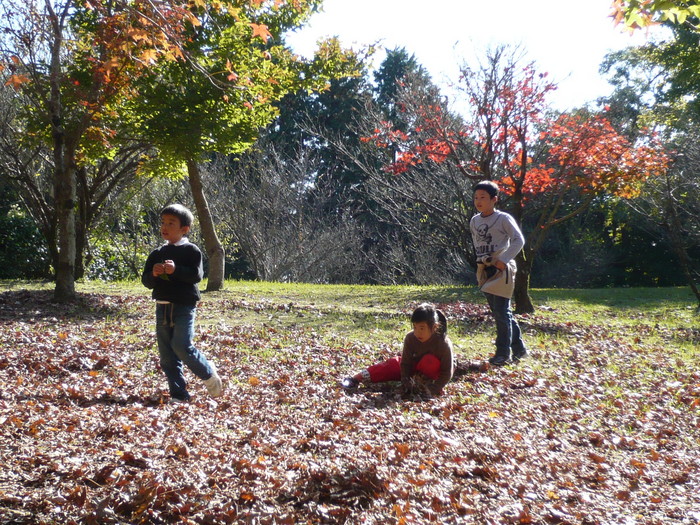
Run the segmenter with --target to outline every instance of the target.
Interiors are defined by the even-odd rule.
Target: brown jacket
[[[401,364],[401,378],[402,382],[414,375],[416,366],[422,357],[427,354],[431,354],[438,358],[441,364],[439,377],[433,382],[434,390],[439,391],[449,382],[453,375],[454,369],[453,346],[448,336],[443,336],[439,334],[433,334],[431,338],[422,344],[415,336],[412,331],[405,336]]]

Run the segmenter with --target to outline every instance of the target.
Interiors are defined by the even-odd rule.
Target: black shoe
[[[170,400],[169,401],[170,404],[186,404],[190,403],[191,399],[191,398],[189,395],[182,397],[171,396]]]
[[[493,366],[499,367],[508,364],[509,360],[509,358],[504,356],[495,356],[488,359],[489,363]]]
[[[528,356],[528,352],[526,348],[522,348],[524,349],[517,351],[513,351],[512,356],[512,358],[514,362],[518,362],[524,358]]]
[[[359,385],[359,381],[353,377],[347,377],[341,381],[341,387],[347,390],[351,390],[357,388]]]

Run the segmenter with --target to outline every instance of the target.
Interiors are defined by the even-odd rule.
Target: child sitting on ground
[[[410,318],[414,329],[405,336],[402,355],[391,358],[381,363],[376,364],[342,381],[341,386],[348,390],[356,388],[361,382],[372,382],[401,381],[403,394],[407,395],[425,393],[435,396],[441,395],[444,387],[450,380],[454,373],[453,350],[452,343],[447,335],[447,321],[445,315],[431,304],[425,303],[416,308]]]

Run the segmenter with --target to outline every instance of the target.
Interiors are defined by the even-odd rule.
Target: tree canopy
[[[22,99],[16,123],[17,150],[26,150],[29,145],[50,145],[52,152],[54,219],[47,222],[56,225],[56,299],[73,298],[76,254],[76,172],[102,158],[112,158],[121,145],[147,140],[160,153],[144,155],[138,165],[149,166],[148,160],[156,159],[161,172],[164,166],[195,160],[208,151],[239,152],[254,142],[258,130],[276,115],[275,101],[287,92],[298,89],[321,89],[332,77],[351,72],[352,53],[343,52],[336,41],[323,42],[315,59],[306,61],[290,52],[283,44],[283,32],[299,26],[320,4],[320,0],[282,1],[248,0],[233,3],[199,0],[183,3],[172,0],[97,2],[74,0],[22,2],[11,0],[3,3],[2,39],[0,43],[0,70],[6,88],[13,88]]]
[[[698,30],[697,22],[700,17],[700,3],[696,0],[683,1],[655,0],[614,0],[612,4],[613,10],[612,16],[617,23],[622,23],[631,30],[648,27],[652,25],[667,22],[672,24],[685,25]]]
[[[473,181],[485,179],[498,181],[504,193],[503,203],[520,223],[528,216],[535,218],[536,225],[530,233],[526,248],[519,256],[515,298],[519,311],[528,312],[533,310],[527,291],[532,260],[552,228],[585,210],[595,196],[605,192],[626,198],[638,194],[640,185],[647,177],[662,174],[669,160],[651,134],[643,135],[632,140],[620,134],[602,114],[592,114],[586,111],[556,116],[549,108],[547,94],[557,87],[531,63],[523,65],[519,50],[501,47],[491,51],[485,62],[477,67],[464,66],[462,74],[462,89],[470,108],[463,122],[454,118],[439,104],[415,104],[416,117],[410,129],[403,131],[387,122],[370,137],[381,147],[395,146],[399,151],[387,169],[396,174],[446,163],[465,178]]]

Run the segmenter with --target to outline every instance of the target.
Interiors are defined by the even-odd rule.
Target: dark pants
[[[511,350],[516,353],[521,353],[525,350],[525,346],[522,340],[520,327],[512,314],[510,306],[510,298],[507,298],[487,293],[484,293],[495,320],[497,333],[496,338],[496,357],[511,358]]]
[[[156,331],[161,368],[165,374],[168,382],[171,397],[179,399],[188,399],[189,395],[186,388],[187,384],[183,372],[183,365],[188,367],[194,375],[201,379],[207,379],[212,376],[213,370],[206,358],[193,344],[194,326],[196,307],[187,305],[169,303],[171,304],[156,304]]]

